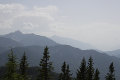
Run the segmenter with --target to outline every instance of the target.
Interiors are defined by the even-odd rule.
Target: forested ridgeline
[[[76,71],[76,76],[74,77],[73,78],[72,73],[69,66],[71,66],[64,61],[62,66],[61,64],[61,73],[56,73],[54,72],[54,68],[53,64],[55,64],[50,61],[50,57],[48,47],[45,47],[44,50],[43,54],[42,59],[41,59],[38,67],[30,67],[28,61],[26,60],[30,57],[27,57],[25,51],[22,57],[18,62],[18,60],[14,54],[13,50],[11,48],[11,51],[8,56],[8,61],[5,66],[1,67],[0,70],[0,80],[101,80],[100,77],[100,72],[98,68],[94,68],[94,64],[92,56],[90,56],[89,60],[88,58],[88,63],[86,63],[86,58],[85,60],[84,56],[81,62],[80,66]],[[105,80],[115,80],[115,73],[113,61],[109,66],[108,72],[105,76]]]

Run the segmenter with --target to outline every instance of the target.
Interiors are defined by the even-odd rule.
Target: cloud
[[[120,36],[119,38],[120,30],[120,24],[116,24],[104,22],[90,22],[92,23],[88,23],[80,25],[74,25],[73,27],[71,23],[67,24],[59,24],[59,26],[56,26],[54,29],[55,32],[56,30],[56,34],[61,35],[59,36],[70,37],[74,39],[89,43],[96,47],[97,49],[104,50],[112,50],[119,49],[120,45]]]
[[[22,4],[13,3],[11,4],[0,4],[0,34],[8,33],[12,31],[19,30],[26,33],[34,33],[47,36],[56,35],[60,36],[73,38],[84,42],[87,42],[95,46],[99,49],[105,50],[109,50],[116,49],[120,47],[120,36],[119,38],[120,30],[120,24],[114,22],[119,22],[119,17],[118,15],[118,19],[114,20],[115,19],[110,19],[111,21],[104,19],[107,18],[106,14],[102,19],[93,15],[90,16],[88,13],[83,14],[77,14],[70,8],[69,8],[71,12],[68,12],[66,15],[67,10],[59,7],[61,9],[59,10],[57,6],[43,6],[45,7],[37,6],[31,6],[29,7]],[[70,5],[72,7],[75,9],[75,7],[74,7]],[[76,8],[77,10],[78,8],[78,7]],[[87,16],[85,15],[87,14]],[[94,19],[95,17],[95,21]],[[62,14],[59,14],[60,13]],[[80,16],[82,17],[79,17]]]
[[[0,4],[0,31],[1,33],[5,33],[17,30],[20,30],[24,32],[32,32],[36,33],[49,32],[50,30],[50,25],[52,25],[55,20],[55,16],[58,11],[58,8],[56,6],[52,6],[42,7],[34,6],[31,8],[25,6],[21,4]]]

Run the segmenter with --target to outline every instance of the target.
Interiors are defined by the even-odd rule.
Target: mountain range
[[[120,76],[119,78],[120,70],[119,71],[120,66],[120,59],[116,57],[112,56],[109,55],[102,52],[99,52],[95,50],[83,50],[79,48],[76,48],[73,46],[61,44],[58,41],[58,44],[56,39],[56,43],[53,39],[48,38],[44,36],[41,36],[33,34],[25,34],[19,31],[17,31],[5,35],[1,35],[0,42],[0,66],[4,66],[7,61],[7,57],[10,52],[10,48],[13,48],[13,50],[15,54],[18,59],[19,60],[25,51],[28,58],[29,65],[32,66],[38,66],[45,46],[49,46],[49,50],[51,58],[50,59],[53,63],[54,68],[55,72],[57,72],[59,73],[61,69],[60,68],[63,62],[66,61],[70,66],[71,71],[75,77],[76,70],[79,68],[82,58],[85,57],[87,61],[89,57],[92,56],[94,61],[94,67],[99,69],[101,74],[101,80],[104,80],[105,75],[108,71],[109,64],[112,62],[114,62],[115,69],[116,73],[115,73],[118,80],[119,80]],[[3,41],[2,38],[7,40],[5,40]],[[15,44],[10,44],[13,43]],[[9,45],[11,46],[6,46]],[[1,44],[2,43],[4,44]]]
[[[87,49],[94,49],[96,48],[91,45],[87,43],[80,41],[69,38],[60,37],[55,35],[50,38],[60,44],[66,45],[70,45],[77,48],[86,50]]]

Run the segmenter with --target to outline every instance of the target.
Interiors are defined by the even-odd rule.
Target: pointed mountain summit
[[[16,41],[20,41],[22,39],[20,39],[23,35],[23,33],[22,32],[18,30],[19,31],[12,32],[8,34],[2,36],[4,37],[12,39]]]
[[[8,34],[5,35],[7,36],[11,36],[16,35],[14,36],[19,35],[23,35],[23,33],[22,32],[18,30],[19,31],[12,32]]]
[[[37,35],[32,33],[33,34],[25,34],[19,31],[17,31],[10,33],[2,36],[8,38],[9,38],[21,43],[25,46],[31,46],[35,45],[40,46],[47,46],[45,45],[49,46],[53,46],[57,45],[57,43],[50,39],[44,36]]]
[[[18,30],[12,33],[16,34],[22,34],[22,32]]]

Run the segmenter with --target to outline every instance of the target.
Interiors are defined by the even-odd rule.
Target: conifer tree
[[[61,72],[62,71],[59,76],[59,80],[67,80],[65,79],[66,77],[66,62],[64,62],[61,68]]]
[[[21,59],[19,68],[20,74],[21,75],[23,75],[21,76],[25,79],[23,80],[28,80],[27,71],[28,67],[27,56],[26,58],[26,54],[25,51]]]
[[[86,67],[86,62],[85,58],[83,58],[80,66],[79,70],[77,70],[77,80],[86,80],[86,70],[87,72]]]
[[[105,76],[106,80],[115,80],[115,75],[114,70],[115,72],[114,67],[113,62],[112,62],[109,67],[109,73],[107,73],[106,78]]]
[[[4,79],[5,80],[23,80],[23,79],[19,74],[18,75],[16,71],[17,69],[17,63],[15,55],[13,54],[13,50],[11,48],[11,52],[8,56],[8,61],[6,65],[7,71],[6,69],[6,73]]]
[[[71,75],[73,74],[70,74],[69,65],[66,65],[66,62],[64,62],[61,68],[61,72],[62,71],[59,76],[59,80],[71,80]]]
[[[94,73],[93,60],[91,56],[88,61],[87,72],[87,80],[93,80]]]
[[[13,50],[11,48],[11,52],[8,56],[8,61],[6,65],[7,71],[5,76],[5,80],[14,80],[14,74],[16,74],[17,65],[16,58],[13,53]]]
[[[71,76],[73,75],[70,73],[69,65],[67,65],[66,74],[66,80],[72,80]]]
[[[100,80],[99,74],[100,74],[99,70],[97,68],[94,75],[94,79],[92,80]]]
[[[37,78],[37,80],[49,80],[50,78],[50,72],[52,71],[53,67],[52,66],[52,62],[49,61],[50,55],[49,57],[48,47],[46,46],[44,50],[43,56],[40,62],[40,67],[39,74]]]

